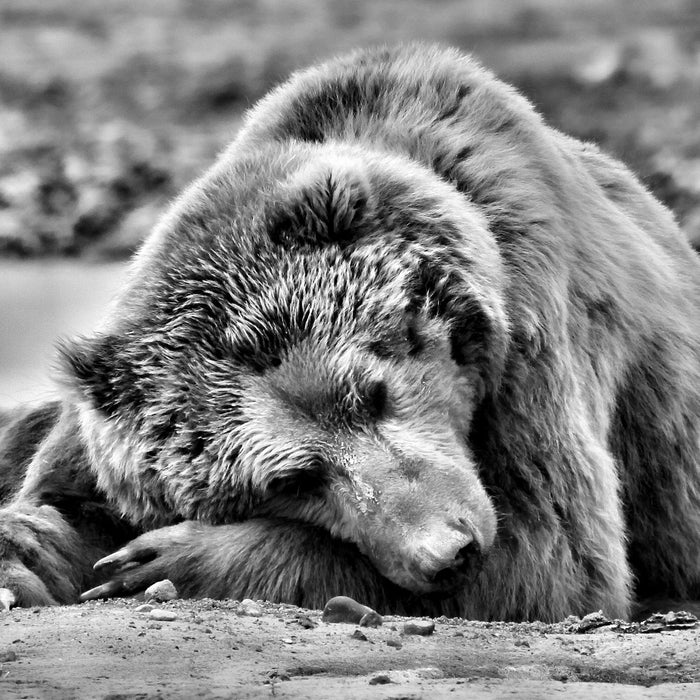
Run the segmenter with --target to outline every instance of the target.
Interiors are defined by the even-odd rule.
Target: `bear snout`
[[[445,567],[438,570],[432,577],[432,582],[438,590],[451,590],[456,588],[466,580],[473,581],[479,573],[483,567],[485,556],[480,545],[475,539],[458,549],[455,556]]]
[[[483,545],[480,537],[471,532],[451,528],[447,531],[434,532],[430,538],[405,549],[399,559],[394,561],[394,570],[387,573],[388,577],[404,587],[417,593],[428,593],[447,594],[467,587],[473,583],[482,569],[488,550],[488,545]]]
[[[414,577],[418,580],[425,582],[425,588],[434,591],[451,591],[475,579],[483,566],[485,554],[478,538],[470,532],[460,531],[458,535],[452,530],[448,536],[436,534],[434,541],[425,544],[418,548],[412,568]]]

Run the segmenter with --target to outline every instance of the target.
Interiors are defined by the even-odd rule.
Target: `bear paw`
[[[37,507],[23,504],[17,504],[0,510],[0,588],[8,589],[15,598],[8,606],[35,606],[74,602],[77,596],[77,573],[73,565],[77,559],[76,544],[73,530],[63,519],[56,509],[47,505]]]
[[[141,592],[154,583],[166,579],[176,580],[184,562],[191,559],[193,541],[197,539],[199,529],[196,523],[189,521],[147,532],[138,537],[119,550],[101,559],[94,564],[95,571],[111,576],[108,581],[81,594],[80,599],[83,602],[88,600],[132,595]]]

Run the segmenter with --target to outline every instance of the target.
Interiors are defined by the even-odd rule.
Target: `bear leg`
[[[636,580],[636,594],[645,610],[661,611],[674,600],[676,608],[686,609],[700,601],[700,463],[698,456],[700,441],[700,423],[697,418],[700,401],[700,375],[695,364],[680,365],[681,359],[698,358],[694,347],[683,347],[683,337],[672,336],[667,339],[659,339],[644,363],[630,372],[630,380],[618,399],[613,431],[613,447],[623,469],[625,511],[629,532],[629,556]]]
[[[111,572],[111,579],[105,584],[83,593],[82,600],[134,593],[161,579],[168,578],[174,583],[181,597],[242,598],[261,599],[312,608],[322,608],[331,596],[348,595],[380,611],[431,611],[441,615],[441,604],[419,601],[381,576],[353,545],[333,539],[325,530],[310,525],[278,519],[259,518],[233,524],[215,526],[189,521],[145,533],[117,552],[97,562],[97,570]]]
[[[14,597],[14,605],[23,606],[76,603],[81,590],[97,581],[91,562],[133,536],[134,530],[117,518],[97,491],[80,435],[75,411],[70,407],[53,404],[42,411],[19,411],[13,416],[7,416],[0,434],[0,452],[3,477],[0,481],[6,501],[0,509],[0,588],[7,588]]]
[[[86,572],[89,572],[89,559],[78,533],[70,526],[56,509],[48,505],[34,506],[23,504],[17,504],[0,510],[0,586],[9,589],[14,595],[16,606],[46,605],[76,602]]]

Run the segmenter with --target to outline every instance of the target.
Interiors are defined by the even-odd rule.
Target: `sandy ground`
[[[571,632],[570,625],[483,623],[439,618],[430,637],[402,635],[405,618],[385,617],[383,626],[372,630],[345,623],[328,624],[321,621],[321,612],[265,603],[261,617],[242,615],[240,605],[232,601],[176,601],[156,606],[176,614],[174,621],[157,621],[136,609],[140,601],[121,600],[55,608],[14,609],[0,616],[0,697],[10,700],[18,698],[130,698],[386,698],[516,697],[521,698],[700,698],[700,628],[644,633],[625,633],[607,626],[584,634]]]

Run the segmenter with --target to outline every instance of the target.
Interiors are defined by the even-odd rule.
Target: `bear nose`
[[[481,547],[477,541],[473,540],[460,548],[451,562],[445,567],[436,572],[433,577],[433,582],[440,587],[448,587],[465,578],[472,579],[476,577],[483,567],[484,557]]]

